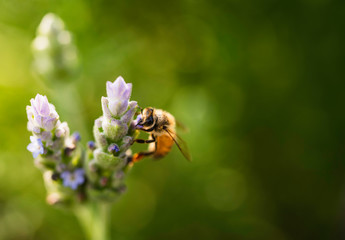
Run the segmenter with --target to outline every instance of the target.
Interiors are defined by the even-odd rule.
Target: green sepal
[[[108,143],[105,135],[103,131],[102,133],[99,128],[95,125],[94,126],[93,131],[97,146],[103,149],[106,149],[108,145]]]
[[[96,149],[94,152],[94,156],[96,161],[99,165],[100,167],[104,169],[113,168],[118,168],[123,166],[123,162],[124,160],[118,157],[113,156],[112,154],[108,154],[101,151],[101,149]]]
[[[105,135],[108,139],[110,139],[115,142],[117,142],[117,141],[125,136],[128,130],[128,127],[125,125],[116,124],[109,122],[103,122],[103,124],[102,124]],[[106,121],[108,120],[104,120],[102,121]]]
[[[54,159],[50,159],[49,157],[45,157],[41,155],[39,155],[34,161],[36,167],[43,171],[48,170],[54,170],[56,167],[56,159],[54,162]]]

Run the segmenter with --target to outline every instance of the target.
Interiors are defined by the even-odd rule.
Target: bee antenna
[[[140,110],[141,114],[143,112],[143,108],[142,108],[139,106],[138,106]]]

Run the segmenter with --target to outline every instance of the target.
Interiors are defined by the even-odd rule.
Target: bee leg
[[[136,162],[137,162],[144,158],[144,157],[148,157],[154,154],[157,148],[157,144],[156,139],[152,133],[151,136],[154,139],[147,140],[137,139],[135,140],[142,140],[142,142],[140,141],[140,143],[149,143],[155,142],[155,150],[153,151],[145,151],[134,154],[130,161],[127,163],[131,166]]]
[[[148,157],[152,155],[153,153],[154,155],[154,151],[150,151],[152,152],[141,152],[134,154],[134,155],[131,162],[134,163],[139,161],[145,157]]]
[[[146,143],[146,144],[155,142],[156,140],[156,139],[152,133],[151,135],[152,139],[147,140],[143,139],[134,139],[133,144],[134,142],[141,143]]]
[[[144,139],[135,139],[134,142],[141,143],[150,143],[155,142],[155,139],[146,140]]]

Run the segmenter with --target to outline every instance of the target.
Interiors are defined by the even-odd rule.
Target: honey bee
[[[135,139],[134,142],[141,143],[145,143],[149,144],[148,151],[141,152],[137,153],[133,156],[132,163],[140,161],[143,157],[151,157],[155,159],[162,158],[170,152],[173,145],[175,143],[183,155],[187,160],[191,161],[191,156],[189,152],[186,144],[176,133],[175,129],[176,125],[183,127],[180,123],[176,124],[175,118],[169,113],[163,110],[150,107],[141,110],[141,118],[135,127],[138,129],[150,133],[150,136],[148,140],[140,139]]]

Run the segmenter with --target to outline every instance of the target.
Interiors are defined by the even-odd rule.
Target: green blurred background
[[[148,159],[137,164],[127,177],[128,192],[114,205],[112,216],[112,234],[114,239],[339,239],[345,238],[345,143],[344,82],[345,2],[326,0],[276,1],[208,1],[204,0],[148,1],[86,1],[0,0],[0,239],[83,239],[82,230],[74,216],[69,212],[48,206],[45,202],[45,191],[40,171],[34,167],[32,156],[26,149],[30,135],[27,131],[25,107],[36,93],[45,94],[56,106],[62,120],[68,121],[72,131],[81,130],[84,144],[90,139],[83,127],[91,134],[94,119],[101,115],[100,97],[105,95],[105,82],[114,80],[120,75],[133,84],[132,99],[138,101],[140,105],[166,109],[187,125],[191,132],[182,135],[189,144],[194,160],[191,164],[185,161],[176,148],[163,161],[155,162]],[[63,96],[68,85],[54,87],[39,80],[32,74],[32,57],[30,46],[41,18],[48,12],[54,12],[64,20],[68,29],[73,32],[81,63],[81,76],[73,84],[77,89],[76,100],[83,104],[78,115],[64,111],[69,104]]]

